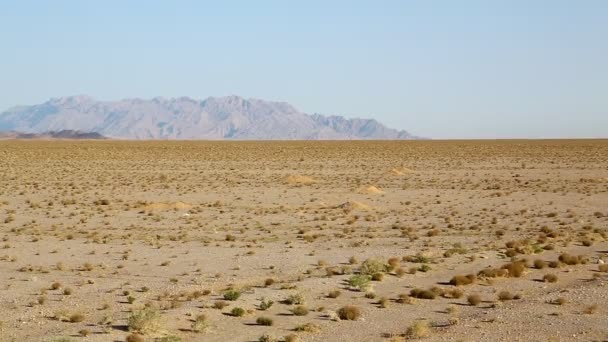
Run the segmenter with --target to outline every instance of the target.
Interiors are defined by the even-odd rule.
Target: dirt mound
[[[358,193],[365,194],[381,194],[385,193],[385,192],[374,186],[363,186],[357,190]]]
[[[414,171],[408,168],[402,167],[398,167],[400,168],[393,168],[390,170],[389,171],[390,174],[397,176],[402,176],[410,173],[414,173]]]
[[[285,178],[285,182],[292,185],[301,184],[305,184],[303,185],[315,183],[317,181],[313,178],[308,176],[295,175],[291,175]]]
[[[337,206],[336,208],[340,209],[351,210],[369,210],[372,208],[371,207],[363,203],[355,201],[349,201],[344,203]]]
[[[179,201],[177,202],[163,202],[149,203],[144,206],[145,210],[150,211],[154,211],[177,210],[186,210],[192,208],[192,205]]]

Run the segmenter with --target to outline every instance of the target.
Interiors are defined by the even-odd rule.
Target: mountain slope
[[[203,101],[198,101],[185,97],[174,99],[155,98],[150,100],[130,99],[108,102],[97,101],[87,96],[73,96],[64,98],[52,99],[40,105],[15,107],[0,114],[0,130],[9,130],[30,133],[40,133],[52,131],[71,130],[83,132],[95,132],[107,137],[127,139],[238,139],[287,139],[416,139],[409,133],[388,128],[375,120],[359,119],[348,119],[338,116],[309,115],[298,111],[287,103],[249,99],[233,96],[215,98],[211,97]]]

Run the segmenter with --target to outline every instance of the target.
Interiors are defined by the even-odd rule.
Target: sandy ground
[[[608,341],[608,265],[608,229],[608,140],[571,141],[419,141],[397,142],[187,142],[1,141],[0,148],[0,341],[126,341],[196,341],[398,341],[417,338],[436,341]],[[338,312],[347,305],[360,313],[356,320],[339,319]],[[470,275],[471,285],[449,283],[456,276]],[[430,299],[410,297],[414,288],[422,290]],[[260,309],[262,300],[275,303],[265,311]],[[259,324],[259,317],[270,318],[272,326]],[[243,309],[241,317],[232,314],[235,307]],[[147,312],[149,320],[135,320]]]

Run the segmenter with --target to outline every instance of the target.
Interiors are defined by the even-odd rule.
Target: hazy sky
[[[17,104],[36,104],[51,98],[84,93],[105,101],[130,97],[185,96],[202,99],[209,96],[236,95],[289,102],[304,112],[375,118],[390,126],[433,138],[534,137],[608,137],[608,1],[567,0],[391,1],[294,1],[124,1],[0,0],[0,111]]]

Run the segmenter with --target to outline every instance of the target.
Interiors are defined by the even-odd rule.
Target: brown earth
[[[169,142],[76,141],[0,141],[0,341],[124,341],[136,330],[143,330],[144,341],[257,341],[262,337],[308,341],[397,341],[413,338],[442,341],[600,341],[608,339],[608,203],[608,140],[514,141],[298,142]],[[356,320],[340,320],[336,314],[346,305],[354,305],[362,315]],[[145,326],[134,324],[143,311],[150,315]],[[271,318],[271,327],[256,323],[259,317]],[[263,299],[275,302],[267,311],[260,308]],[[478,295],[479,303],[470,306],[468,296]],[[236,307],[244,309],[240,317],[230,314]]]

